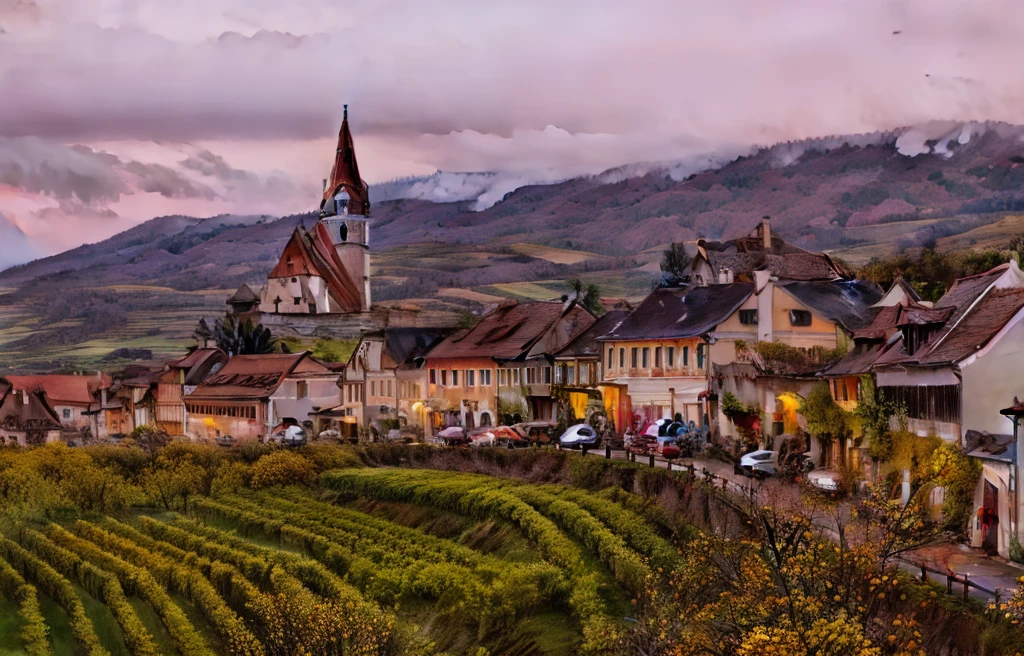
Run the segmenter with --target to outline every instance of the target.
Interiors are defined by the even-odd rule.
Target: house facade
[[[4,379],[0,377],[0,444],[8,445],[33,446],[61,440],[63,426],[56,412],[48,405],[42,392],[18,389]]]
[[[595,318],[573,300],[563,302],[505,302],[482,317],[476,325],[450,335],[427,353],[425,358],[430,426],[434,430],[456,425],[468,428],[520,421],[528,418],[557,422],[557,405],[552,397],[553,355],[594,323]]]
[[[346,437],[356,437],[354,427],[369,425],[379,418],[393,419],[397,417],[402,425],[429,434],[427,398],[428,390],[428,374],[425,365],[425,354],[453,330],[434,328],[390,328],[367,333],[361,338],[347,364],[341,386],[342,402],[336,415],[343,418],[343,432]]]
[[[603,355],[603,345],[598,338],[617,329],[630,313],[631,309],[612,309],[601,316],[586,330],[554,354],[553,389],[552,394],[560,403],[559,411],[565,416],[566,423],[571,424],[586,420],[596,411],[603,411],[608,418],[610,431],[618,432],[620,426],[624,428],[628,420],[629,406],[623,403],[628,397],[620,393],[620,388],[613,384],[605,384],[605,359]]]
[[[1024,328],[1020,323],[1024,306],[1024,275],[1014,261],[985,273],[958,280],[933,307],[902,307],[896,322],[899,332],[890,346],[871,366],[881,393],[888,399],[905,407],[909,430],[920,435],[934,434],[948,441],[962,443],[966,430],[1007,435],[1009,420],[999,414],[1008,400],[1019,394],[1014,368],[1005,365],[1019,357]]]
[[[82,432],[88,430],[93,436],[104,437],[107,432],[103,414],[99,409],[105,404],[107,395],[113,383],[110,376],[100,373],[90,375],[62,375],[56,374],[21,376],[7,376],[6,380],[16,391],[41,393],[46,403],[56,414],[62,426],[66,430]]]
[[[308,426],[316,412],[339,404],[338,374],[312,357],[307,352],[296,354],[239,355],[232,358],[216,373],[206,378],[186,399],[186,432],[190,437],[213,439],[229,435],[237,440],[267,439],[286,418]]]
[[[226,353],[216,348],[195,350],[184,357],[168,363],[164,371],[155,377],[154,402],[154,424],[172,436],[186,435],[187,415],[185,400],[206,377],[219,371],[229,359]]]
[[[754,289],[750,283],[733,283],[713,286],[666,287],[655,290],[613,330],[599,338],[602,348],[603,382],[618,387],[628,398],[634,419],[650,421],[682,415],[683,420],[699,426],[708,426],[709,420],[706,402],[710,367],[710,335],[717,325],[729,317],[749,299]]]

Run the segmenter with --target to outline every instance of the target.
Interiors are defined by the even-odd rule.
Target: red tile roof
[[[330,369],[311,357],[308,352],[295,354],[240,355],[231,358],[222,369],[202,382],[188,398],[192,400],[255,400],[267,398],[289,377],[301,377],[309,375],[332,374]]]
[[[952,328],[941,341],[936,340],[933,346],[917,359],[920,364],[930,365],[959,362],[984,346],[1020,311],[1024,308],[1024,289],[1013,288],[1004,290],[992,289],[970,312],[965,314],[959,324]]]
[[[586,310],[574,304],[570,306],[557,302],[520,302],[511,301],[503,304],[483,317],[474,327],[460,331],[446,338],[426,355],[427,359],[450,358],[494,358],[506,360],[523,359],[563,318],[567,323],[568,332],[564,338],[558,336],[552,344],[546,345],[550,352],[557,350],[577,335],[587,329],[596,320]]]
[[[334,246],[326,227],[318,222],[311,231],[305,232],[300,225],[296,227],[284,249],[278,263],[270,273],[269,278],[286,278],[299,275],[320,277],[325,280],[330,295],[340,307],[342,312],[357,312],[361,310],[361,296],[358,287],[345,268]]]
[[[111,387],[112,379],[107,375],[67,375],[49,374],[45,375],[5,376],[6,380],[16,389],[28,391],[43,391],[51,404],[61,404],[87,406],[94,402],[96,393],[101,389]]]

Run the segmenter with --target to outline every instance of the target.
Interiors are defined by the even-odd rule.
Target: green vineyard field
[[[585,634],[617,626],[631,613],[628,597],[641,593],[652,572],[649,562],[670,567],[676,552],[637,515],[597,495],[550,486],[524,486],[482,476],[439,472],[347,469],[325,474],[322,490],[293,487],[267,491],[246,489],[192,500],[186,513],[125,513],[19,527],[0,542],[0,590],[20,616],[14,622],[23,653],[126,654],[146,656],[172,651],[181,655],[348,654],[459,652],[538,654],[572,653]],[[424,510],[457,517],[466,534],[479,539],[481,531],[503,531],[501,547],[519,541],[522,548],[511,558],[464,544],[459,535],[444,537],[345,505],[340,491],[352,502],[416,503]],[[40,610],[40,601],[54,601],[61,615],[50,627]],[[70,626],[73,642],[60,644],[52,638],[63,621]],[[86,612],[90,606],[107,612]]]
[[[886,491],[841,503],[807,494],[796,505],[792,495],[764,504],[730,494],[697,475],[551,450],[449,449],[400,445],[342,446],[322,443],[291,450],[264,444],[229,448],[175,441],[152,451],[133,446],[0,449],[0,656],[350,656],[599,656],[664,655],[919,656],[927,654],[1010,656],[1024,652],[1024,586],[991,609],[943,593],[893,565],[893,551],[934,539],[925,506],[904,505]],[[872,522],[854,529],[853,511]]]

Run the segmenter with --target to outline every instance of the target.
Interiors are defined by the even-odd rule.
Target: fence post
[[[946,577],[947,591],[948,596],[953,594],[953,583],[954,577],[947,573]]]
[[[927,573],[926,566],[923,564],[920,565],[921,571],[921,581],[926,583],[927,579]]]
[[[723,491],[726,491],[727,489],[727,485],[728,481],[727,479],[723,477],[722,480],[722,487]]]
[[[963,576],[963,601],[966,602],[968,601],[969,593],[969,579],[966,573]]]
[[[584,458],[587,454],[588,449],[587,445],[583,444],[582,446],[581,444],[581,454]]]
[[[655,454],[651,453],[650,455],[649,453],[649,466],[653,468],[654,466],[655,468]]]
[[[612,457],[612,449],[610,444],[606,444],[605,447],[605,455],[606,459],[610,460]]]

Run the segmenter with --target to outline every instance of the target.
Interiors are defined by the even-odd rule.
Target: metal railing
[[[994,603],[996,612],[1002,600],[1013,595],[1014,589],[1001,588],[997,586],[994,590],[985,587],[970,579],[969,573],[958,574],[948,569],[938,569],[916,560],[904,557],[898,557],[899,561],[920,572],[920,581],[945,582],[946,594],[952,596],[956,586],[960,586],[960,591],[963,601],[967,602],[970,598],[970,592],[972,588],[982,594],[981,598],[986,601]],[[929,573],[938,575],[938,581],[929,578]]]

